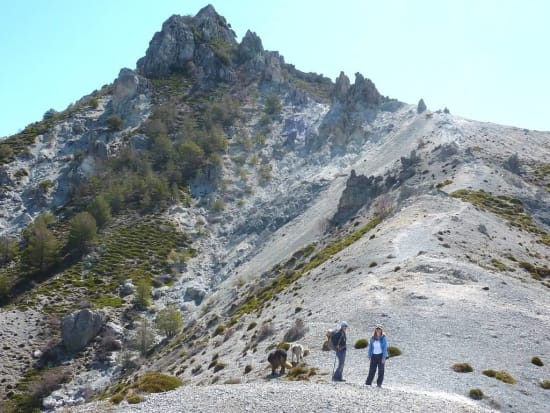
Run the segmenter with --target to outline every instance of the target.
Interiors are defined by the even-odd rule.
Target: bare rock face
[[[175,72],[192,74],[199,79],[218,81],[231,81],[236,77],[231,67],[231,57],[237,47],[234,31],[229,27],[224,17],[220,16],[210,4],[199,11],[195,17],[172,15],[163,25],[161,31],[156,33],[150,43],[146,55],[137,62],[138,73],[148,77],[163,77]]]
[[[254,32],[248,30],[239,45],[238,50],[238,54],[240,62],[246,62],[262,54],[264,50],[260,37]]]
[[[103,325],[105,318],[104,314],[100,312],[95,312],[88,309],[84,309],[70,314],[63,318],[61,325],[62,335],[62,339],[66,349],[71,352],[79,351],[87,345],[93,337],[97,335]]]
[[[345,102],[350,88],[350,81],[343,71],[341,71],[339,77],[337,78],[331,94],[333,101],[341,102]]]
[[[332,220],[335,224],[341,224],[345,222],[362,207],[369,204],[379,195],[385,191],[385,185],[382,176],[372,176],[356,175],[356,171],[352,169],[344,190],[340,199],[337,211]]]
[[[350,88],[350,94],[352,98],[352,101],[365,104],[366,105],[377,105],[381,103],[382,97],[371,80],[363,77],[362,73],[355,73],[355,80],[354,84]]]
[[[146,112],[149,106],[147,95],[149,91],[149,81],[128,68],[124,68],[120,70],[118,78],[114,81],[112,99],[111,103],[112,107],[112,111],[116,114],[121,116],[126,127],[130,126],[132,127],[136,126],[143,120],[144,112]]]

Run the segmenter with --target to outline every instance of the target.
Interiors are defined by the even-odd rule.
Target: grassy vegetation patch
[[[523,205],[520,200],[506,195],[497,195],[481,190],[476,191],[467,189],[460,189],[450,194],[452,197],[459,198],[472,204],[486,211],[493,213],[507,221],[511,225],[539,236],[539,242],[550,246],[550,234],[538,227],[533,221],[530,215],[524,210]]]
[[[444,187],[453,183],[453,181],[449,179],[446,180],[441,182],[440,182],[435,186],[439,189]]]
[[[318,369],[314,367],[308,367],[302,364],[300,364],[290,369],[287,374],[286,380],[293,381],[309,381],[312,376],[318,374]]]
[[[284,290],[290,285],[303,276],[324,263],[333,256],[358,240],[378,225],[382,219],[378,217],[371,220],[361,228],[345,238],[332,242],[317,253],[311,256],[310,260],[306,263],[298,270],[291,270],[280,272],[263,287],[257,291],[251,292],[248,296],[233,312],[232,323],[235,323],[242,315],[254,312],[259,309],[265,304]]]

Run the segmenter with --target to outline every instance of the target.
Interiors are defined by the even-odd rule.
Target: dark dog
[[[280,366],[280,374],[284,374],[287,361],[287,355],[286,350],[278,349],[268,354],[268,361],[271,365],[272,369],[272,375],[276,375],[276,369]]]

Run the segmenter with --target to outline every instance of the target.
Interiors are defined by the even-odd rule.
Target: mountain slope
[[[172,16],[155,35],[135,72],[124,68],[114,84],[97,91],[61,113],[48,116],[0,144],[3,246],[16,239],[20,248],[3,256],[0,277],[0,325],[5,343],[0,380],[7,385],[2,394],[12,406],[35,406],[47,393],[42,407],[49,410],[80,403],[99,393],[115,399],[132,397],[131,383],[149,370],[176,374],[188,387],[173,394],[224,394],[228,398],[250,385],[250,392],[293,392],[308,400],[321,393],[321,401],[335,393],[329,382],[334,354],[320,351],[325,331],[343,318],[351,325],[349,342],[369,337],[375,323],[383,323],[390,341],[403,355],[389,359],[385,384],[390,394],[376,399],[382,409],[392,397],[404,412],[425,398],[424,408],[527,410],[543,412],[550,396],[540,383],[550,378],[550,313],[548,309],[550,197],[550,134],[466,120],[441,111],[418,113],[417,108],[380,95],[371,81],[356,73],[354,85],[343,73],[334,83],[320,75],[301,73],[275,52],[265,51],[258,36],[249,31],[239,44],[226,20],[209,5],[194,16]],[[270,377],[266,354],[285,338],[296,322],[305,329],[293,337],[311,349],[306,361],[314,385],[283,383],[285,377]],[[99,333],[82,351],[69,351],[58,319],[88,306],[105,320]],[[74,217],[89,211],[98,219],[98,196],[108,204],[112,216],[83,249],[73,249]],[[49,268],[37,268],[30,252],[44,211],[52,211],[57,221],[44,224],[60,244]],[[170,338],[159,329],[151,342],[139,342],[149,323],[165,308],[175,308],[184,318],[184,330]],[[349,349],[346,373],[350,398],[358,392],[368,368],[364,350]],[[508,371],[518,383],[509,385],[481,373],[488,369]],[[481,388],[486,397],[476,406],[464,398],[472,388]],[[450,366],[467,361],[475,371],[457,374]],[[530,363],[534,355],[546,362],[542,367]],[[219,386],[240,381],[240,386]],[[195,388],[215,384],[210,390]]]

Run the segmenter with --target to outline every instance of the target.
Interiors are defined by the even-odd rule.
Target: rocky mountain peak
[[[349,79],[344,72],[341,72],[335,83],[331,93],[332,101],[354,106],[359,103],[365,106],[372,105],[377,105],[381,103],[382,97],[371,80],[365,77],[360,73],[355,73],[355,81],[352,86]]]
[[[237,45],[235,32],[230,28],[225,18],[217,13],[213,6],[209,5],[200,10],[195,17],[175,15],[171,16],[163,25],[161,31],[156,33],[151,41],[144,57],[138,60],[137,65],[138,73],[148,77],[162,77],[174,73],[183,73],[195,76],[199,80],[215,80],[230,81],[234,76],[229,67],[231,63],[231,56]]]
[[[247,31],[240,44],[239,45],[238,52],[239,58],[241,62],[246,62],[263,53],[264,49],[260,37],[254,32],[247,30]]]

